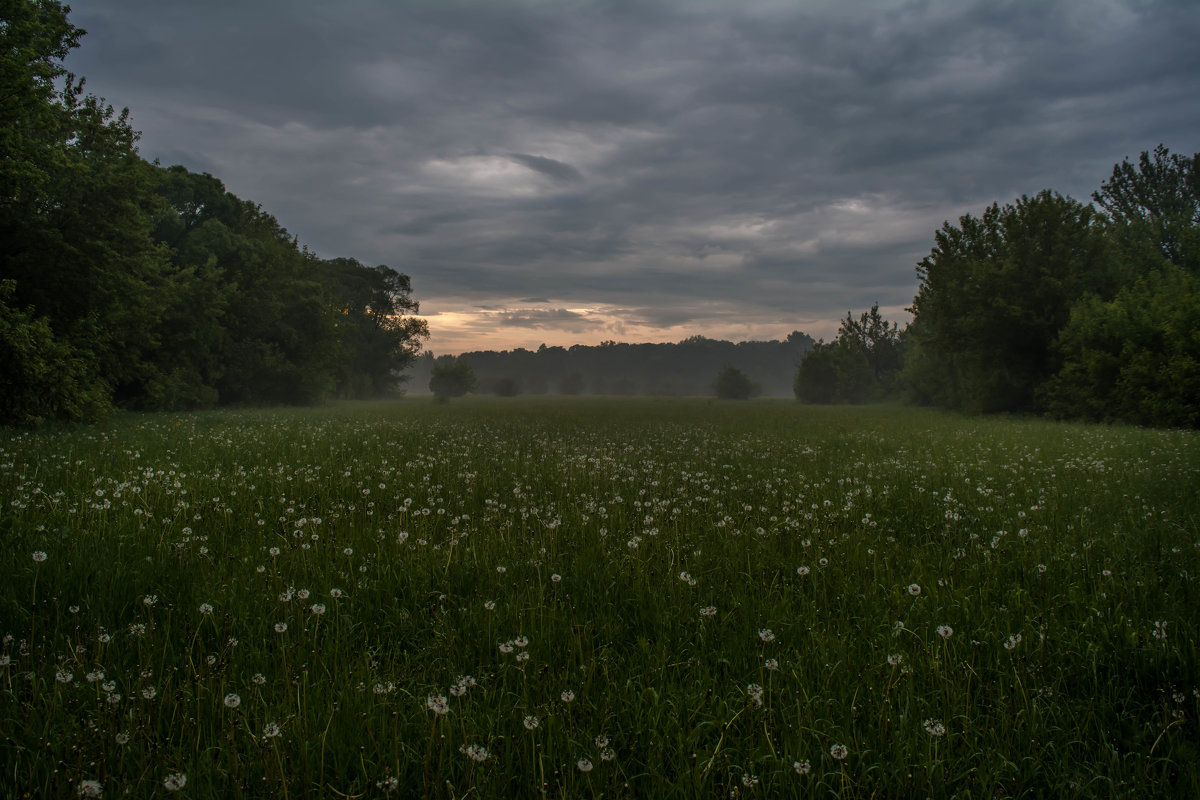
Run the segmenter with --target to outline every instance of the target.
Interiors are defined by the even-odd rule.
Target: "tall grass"
[[[213,797],[809,797],[813,796],[1198,797],[1200,437],[1187,433],[959,417],[905,408],[809,408],[790,403],[529,398],[336,406],[326,409],[131,416],[77,431],[0,434],[0,635],[0,796]]]

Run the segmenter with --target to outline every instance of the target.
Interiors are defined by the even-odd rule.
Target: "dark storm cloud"
[[[1108,0],[838,3],[755,0],[748,2],[347,2],[172,3],[112,0],[76,9],[72,20],[91,31],[67,66],[88,77],[90,89],[132,109],[145,156],[217,174],[237,194],[260,203],[323,255],[349,255],[407,271],[424,302],[515,306],[531,294],[562,307],[603,306],[624,324],[699,326],[732,319],[790,320],[836,320],[850,307],[908,305],[915,289],[914,267],[943,221],[1049,187],[1086,201],[1117,162],[1163,142],[1176,153],[1200,151],[1200,11],[1194,4]],[[544,309],[497,324],[578,324]]]

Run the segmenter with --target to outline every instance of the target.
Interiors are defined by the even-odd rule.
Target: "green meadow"
[[[775,399],[725,403],[700,399],[473,398],[442,405],[411,397],[396,402],[316,408],[119,416],[89,428],[0,433],[0,797],[610,797],[1200,797],[1200,437],[1196,433],[960,416],[901,407],[812,407]]]

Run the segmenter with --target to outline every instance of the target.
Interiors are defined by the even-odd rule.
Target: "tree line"
[[[892,397],[968,412],[1002,412],[1156,426],[1200,427],[1200,153],[1187,158],[1160,147],[1117,165],[1087,205],[1049,190],[946,223],[935,235],[935,246],[917,265],[919,287],[911,309],[913,320],[903,330],[879,318],[877,306],[855,321],[848,313],[834,342],[818,342],[797,371],[795,390],[798,399],[814,402],[860,402]]]
[[[4,0],[0,32],[0,286],[0,424],[29,425],[45,420],[89,420],[115,409],[185,409],[237,403],[304,403],[327,397],[370,397],[393,392],[427,332],[425,321],[410,316],[418,310],[408,277],[386,266],[368,267],[351,258],[320,259],[259,206],[230,194],[216,177],[146,162],[138,154],[129,114],[84,91],[84,82],[64,69],[62,61],[85,33],[67,20],[68,8],[53,0]]]
[[[534,394],[658,395],[665,396],[714,394],[714,382],[725,367],[735,368],[747,377],[750,393],[783,396],[792,394],[792,375],[814,341],[806,334],[795,330],[783,340],[731,342],[695,336],[676,343],[628,343],[606,342],[599,345],[541,346],[535,350],[517,348],[512,350],[467,352],[458,357],[469,365],[476,381],[471,391],[507,396]],[[438,363],[450,360],[448,356],[437,358],[427,351],[413,366],[413,388],[428,386]]]

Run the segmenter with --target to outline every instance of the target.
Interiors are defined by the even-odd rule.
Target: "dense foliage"
[[[130,415],[71,431],[0,432],[0,720],[0,797],[79,798],[96,782],[104,798],[356,797],[857,798],[903,797],[1188,798],[1200,797],[1200,535],[1200,434],[949,415],[923,409],[805,406],[765,400],[719,403],[699,399],[478,398],[442,406],[418,400],[305,409]]]
[[[733,399],[744,400],[761,393],[761,387],[750,380],[746,374],[734,367],[728,365],[719,372],[713,383],[713,392],[719,399]]]
[[[907,332],[905,383],[915,400],[961,410],[1049,413],[1061,417],[1146,424],[1195,426],[1200,423],[1200,290],[1200,154],[1184,158],[1161,148],[1142,154],[1136,166],[1126,160],[1094,196],[1097,208],[1048,191],[1004,206],[992,205],[978,218],[965,214],[956,226],[948,223],[935,235],[935,248],[918,266],[919,289],[913,305],[914,320]]]
[[[152,409],[191,408],[224,403],[296,403],[329,396],[368,397],[395,391],[400,372],[413,360],[426,323],[408,316],[417,310],[408,278],[384,266],[368,268],[351,259],[323,261],[302,247],[267,212],[227,192],[218,179],[176,167],[162,169],[139,158],[127,110],[119,113],[101,99],[84,93],[83,82],[64,70],[62,61],[84,33],[67,21],[67,8],[52,0],[3,0],[0,13],[0,239],[6,244],[0,252],[0,364],[4,364],[0,424],[31,424],[47,419],[92,419],[113,406]]]
[[[814,403],[859,403],[880,401],[894,395],[903,361],[903,346],[898,324],[884,320],[876,303],[856,321],[849,312],[842,321],[836,338],[828,344],[822,340],[816,343],[802,361],[795,376],[794,393],[800,401]]]
[[[434,363],[428,384],[429,390],[440,400],[446,400],[476,391],[478,387],[478,382],[469,361],[460,357],[444,356],[437,359]]]

